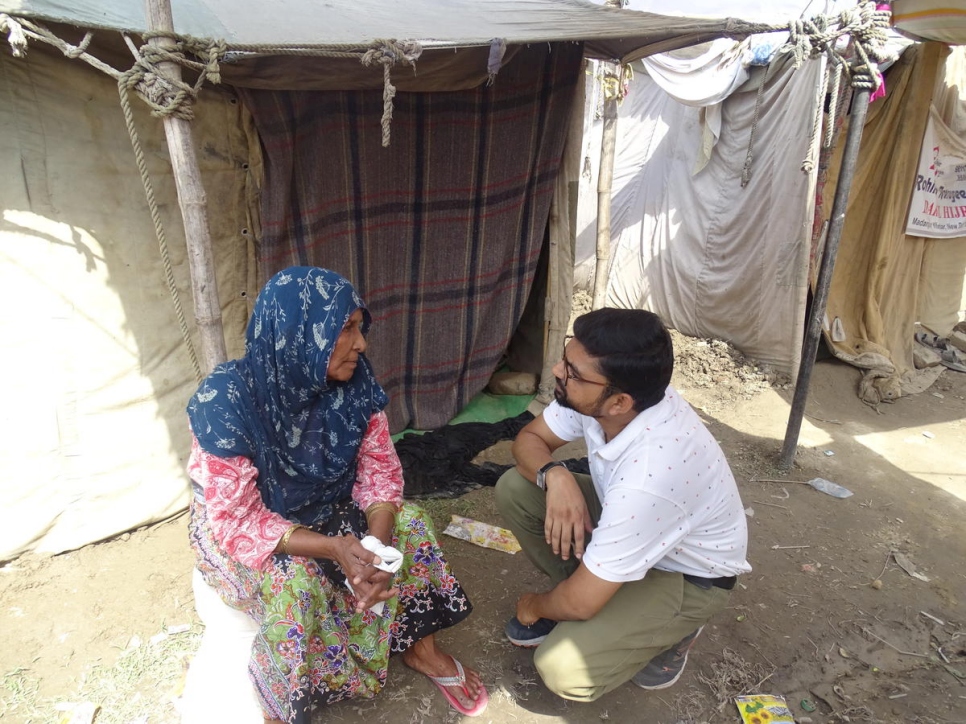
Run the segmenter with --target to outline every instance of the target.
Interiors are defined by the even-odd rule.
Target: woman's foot
[[[456,677],[459,673],[456,661],[453,657],[437,649],[435,645],[434,636],[430,635],[420,640],[402,654],[404,664],[416,671],[430,677]],[[478,673],[465,666],[461,668],[465,675],[465,688],[457,685],[446,686],[445,690],[466,710],[472,710],[486,693]]]

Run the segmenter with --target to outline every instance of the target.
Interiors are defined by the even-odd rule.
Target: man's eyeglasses
[[[611,383],[604,381],[599,381],[591,380],[581,377],[573,366],[568,360],[566,354],[566,346],[573,337],[569,336],[564,339],[564,345],[562,353],[562,359],[565,369],[565,378],[564,382],[565,386],[570,380],[580,383],[585,383],[603,387],[612,387]]]

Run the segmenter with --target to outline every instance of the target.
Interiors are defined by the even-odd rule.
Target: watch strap
[[[550,461],[550,462],[541,467],[537,472],[536,481],[537,486],[542,490],[546,490],[546,474],[553,468],[559,466],[566,467],[564,463],[560,461]]]

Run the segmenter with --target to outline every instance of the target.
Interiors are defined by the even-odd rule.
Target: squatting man
[[[569,700],[592,701],[630,680],[646,690],[672,686],[682,675],[690,647],[706,622],[725,607],[738,575],[748,572],[746,519],[735,481],[720,447],[697,415],[670,384],[674,357],[670,335],[658,316],[648,311],[605,308],[580,316],[555,368],[555,401],[521,431],[513,445],[516,467],[503,475],[496,488],[497,503],[505,521],[534,565],[550,577],[553,588],[547,592],[523,594],[505,632],[517,646],[535,647],[534,663],[549,690]],[[565,443],[582,438],[586,443],[591,475],[573,474],[551,454]]]

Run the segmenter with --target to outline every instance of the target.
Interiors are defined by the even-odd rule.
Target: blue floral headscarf
[[[363,333],[367,333],[372,318],[351,284],[336,272],[314,267],[291,267],[274,275],[259,294],[247,329],[245,357],[220,364],[202,383],[187,407],[193,433],[203,450],[221,457],[244,456],[252,459],[258,470],[257,484],[268,509],[305,525],[323,521],[331,515],[331,504],[349,496],[355,480],[357,453],[372,414],[383,409],[389,400],[375,379],[369,361],[362,355],[351,379],[345,383],[327,380],[326,375],[334,344],[354,311],[363,309]]]

